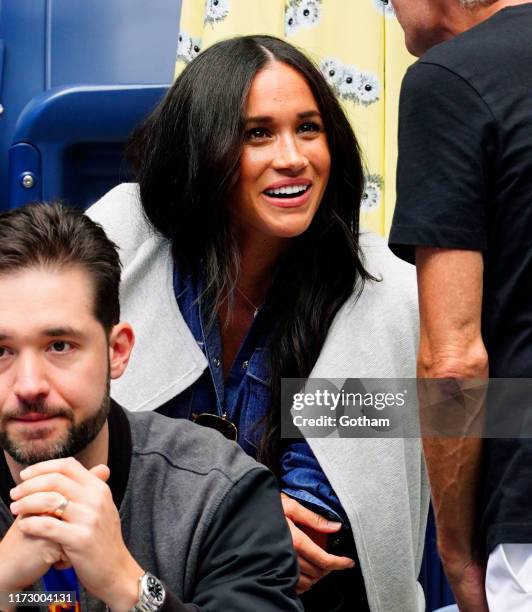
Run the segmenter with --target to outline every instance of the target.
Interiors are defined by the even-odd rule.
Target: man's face
[[[26,464],[76,454],[90,443],[102,428],[108,415],[110,362],[113,357],[112,344],[100,322],[94,317],[94,299],[92,282],[87,272],[79,266],[65,269],[23,269],[0,277],[0,445],[17,463]]]
[[[409,52],[418,57],[424,54],[429,48],[447,39],[452,35],[448,28],[448,22],[449,12],[456,10],[457,0],[391,0],[399,22],[405,33],[405,42]]]

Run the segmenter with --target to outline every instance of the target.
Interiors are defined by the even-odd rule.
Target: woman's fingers
[[[304,592],[326,575],[332,571],[347,569],[354,566],[354,561],[346,557],[339,557],[328,553],[315,543],[311,538],[295,525],[292,520],[287,519],[298,561],[300,569],[300,575],[296,589],[298,593]]]
[[[330,554],[326,552],[308,538],[308,543],[306,540],[300,547],[300,555],[312,565],[322,570],[323,575],[329,572],[337,570],[342,570],[352,568],[355,564],[353,560],[347,557],[342,557]]]
[[[294,499],[281,492],[281,499],[285,516],[290,519],[295,523],[307,526],[317,531],[325,533],[334,533],[341,529],[342,523],[329,521],[322,516],[308,509]]]
[[[317,581],[317,580],[305,574],[301,573],[295,590],[298,595],[303,593],[309,590]]]
[[[341,570],[350,568],[354,566],[354,561],[347,557],[341,557],[328,553],[314,542],[311,538],[300,529],[289,519],[288,523],[292,537],[294,548],[298,556],[303,558],[309,563],[326,573],[335,570]]]
[[[320,568],[310,563],[302,557],[298,557],[298,561],[300,569],[300,573],[305,575],[315,581],[320,579],[330,572],[325,572]]]

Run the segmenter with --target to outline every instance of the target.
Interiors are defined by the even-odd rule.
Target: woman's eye
[[[299,126],[298,131],[303,133],[310,132],[320,132],[323,130],[322,129],[321,125],[315,122],[305,122]]]
[[[72,348],[72,344],[66,341],[58,341],[53,343],[49,347],[52,352],[58,353],[62,353],[70,351]]]
[[[247,132],[246,136],[247,140],[254,140],[266,138],[268,135],[268,131],[264,128],[256,127],[258,128],[253,128],[247,131]]]
[[[0,359],[7,357],[8,353],[9,355],[7,348],[3,347],[0,347]]]

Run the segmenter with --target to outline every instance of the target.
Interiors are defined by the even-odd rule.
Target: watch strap
[[[137,603],[131,608],[129,612],[158,612],[164,604],[166,595],[165,588],[161,581],[149,572],[145,572],[139,579],[139,598]]]

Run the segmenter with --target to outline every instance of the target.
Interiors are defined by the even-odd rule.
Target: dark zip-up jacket
[[[294,590],[297,579],[297,566],[287,525],[281,507],[278,487],[272,474],[245,454],[237,445],[224,439],[221,434],[180,419],[170,419],[154,413],[129,413],[113,403],[109,419],[109,465],[111,472],[110,487],[121,518],[124,541],[139,565],[163,581],[169,593],[163,612],[294,612],[303,610]],[[14,486],[4,456],[0,450],[0,537],[8,530],[13,521],[9,508],[9,489]],[[81,587],[81,612],[105,610],[105,605],[93,598]],[[33,589],[42,589],[42,585],[34,585]]]

